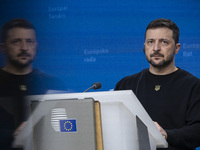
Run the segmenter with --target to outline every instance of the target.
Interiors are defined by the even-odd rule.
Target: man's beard
[[[172,63],[174,59],[175,51],[173,53],[166,58],[166,60],[162,60],[160,63],[156,64],[155,63],[151,58],[153,56],[155,55],[163,57],[165,56],[163,55],[158,52],[156,52],[151,55],[150,56],[149,60],[148,58],[147,60],[153,67],[161,69],[159,68],[163,68],[167,66]]]
[[[30,66],[33,62],[33,59],[35,58],[30,59],[25,63],[18,61],[20,60],[15,59],[11,58],[13,57],[7,56],[7,59],[10,63],[11,64],[17,68],[22,69],[23,69]],[[26,55],[31,58],[31,55],[25,52],[23,52],[17,55],[19,57],[22,55]]]
[[[21,63],[20,61],[16,60],[12,60],[14,59],[10,60],[9,60],[11,64],[17,68],[22,69],[27,67],[31,65],[33,61],[32,59],[31,59],[25,63]]]

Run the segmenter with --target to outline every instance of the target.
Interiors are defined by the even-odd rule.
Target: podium
[[[57,101],[62,101],[62,103],[69,101],[73,103],[73,101],[87,101],[88,99],[100,102],[100,115],[101,119],[102,131],[103,149],[106,150],[156,150],[156,148],[167,148],[168,144],[159,131],[147,113],[134,94],[131,90],[125,90],[123,91],[118,91],[96,92],[81,93],[59,94],[50,94],[44,95],[28,96],[27,99],[30,103],[35,101],[42,102],[54,103]],[[35,120],[37,121],[31,123],[32,126],[35,126],[41,118],[46,116],[42,116],[39,118]],[[95,143],[98,139],[94,136],[92,142],[87,144]],[[93,108],[94,104],[91,101],[91,108],[90,112],[93,112]],[[93,121],[90,129],[95,130],[92,126],[97,124]],[[34,113],[40,114],[40,113],[34,111],[30,118],[35,115]],[[93,145],[93,150],[97,149],[97,145]],[[66,140],[66,146],[69,145],[68,140]],[[19,144],[16,139],[15,146]],[[77,111],[75,106],[72,111]],[[95,117],[91,113],[91,118]],[[77,145],[81,141],[76,141]],[[50,107],[44,105],[41,107]],[[22,137],[26,137],[24,133]],[[76,107],[79,109],[81,107]],[[84,135],[81,136],[84,138]],[[25,130],[28,131],[28,129]]]

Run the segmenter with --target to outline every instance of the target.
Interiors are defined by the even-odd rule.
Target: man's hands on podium
[[[167,134],[165,130],[156,122],[154,122],[154,123],[158,129],[165,139],[167,139]]]

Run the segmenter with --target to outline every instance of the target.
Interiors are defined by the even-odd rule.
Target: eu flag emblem
[[[74,119],[70,119],[72,120],[60,120],[60,131],[63,132],[77,132],[76,124],[76,120]]]

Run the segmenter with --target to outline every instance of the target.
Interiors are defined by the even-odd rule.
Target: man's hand
[[[165,139],[167,139],[167,134],[165,130],[156,122],[154,122],[154,123],[158,129]]]
[[[17,128],[13,134],[14,137],[16,137],[22,130],[26,124],[26,122],[22,122],[22,124]]]

